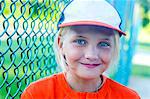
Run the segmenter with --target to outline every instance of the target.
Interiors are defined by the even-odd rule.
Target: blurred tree
[[[142,15],[143,25],[142,23],[143,27],[146,27],[150,22],[150,17],[148,17],[148,15],[150,11],[150,0],[138,0],[138,1],[140,5],[143,9],[144,11],[144,15]]]

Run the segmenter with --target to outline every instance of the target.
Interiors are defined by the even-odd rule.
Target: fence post
[[[118,66],[118,68],[115,74],[115,75],[114,79],[119,82],[125,85],[129,84],[128,83],[129,78],[131,71],[132,60],[135,49],[135,44],[137,40],[137,33],[136,31],[137,27],[135,23],[134,25],[133,18],[133,14],[135,2],[135,0],[109,0],[116,8],[121,16],[122,20],[121,29],[126,32],[128,32],[130,33],[126,35],[129,36],[129,40],[127,41],[125,37],[121,38],[121,43],[120,60]]]

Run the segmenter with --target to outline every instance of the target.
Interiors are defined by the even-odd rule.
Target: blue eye
[[[87,43],[87,41],[82,39],[78,39],[74,41],[76,44],[81,45],[86,45]]]
[[[97,45],[100,47],[110,47],[110,44],[107,42],[101,42]]]

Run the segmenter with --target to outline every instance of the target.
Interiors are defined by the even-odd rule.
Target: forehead
[[[93,26],[87,25],[89,26],[72,26],[71,25],[70,30],[77,34],[79,34],[83,35],[89,33],[93,34],[91,33],[95,34],[107,36],[110,37],[108,36],[113,36],[114,34],[113,30],[112,29],[104,28],[106,27],[95,26],[91,25]]]

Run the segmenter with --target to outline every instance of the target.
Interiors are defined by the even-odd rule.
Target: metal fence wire
[[[20,94],[23,92],[24,88],[28,86],[31,82],[43,77],[50,75],[53,73],[57,72],[55,59],[52,47],[55,34],[57,31],[57,22],[59,21],[61,12],[67,3],[69,3],[69,0],[0,0],[0,99],[9,98],[20,98]]]
[[[60,18],[61,13],[64,8],[71,0],[0,0],[0,99],[19,99],[21,94],[26,87],[32,82],[36,80],[50,75],[54,73],[59,72],[57,66],[55,59],[54,53],[52,48],[55,35],[58,31],[57,24]],[[115,80],[125,85],[127,85],[129,77],[131,71],[132,59],[136,43],[137,35],[138,31],[137,30],[137,21],[133,20],[133,12],[135,0],[107,0],[118,9],[123,20],[121,28],[125,31],[130,33],[126,34],[129,35],[128,38],[121,38],[121,56],[122,56],[120,60],[117,68],[113,74]]]

